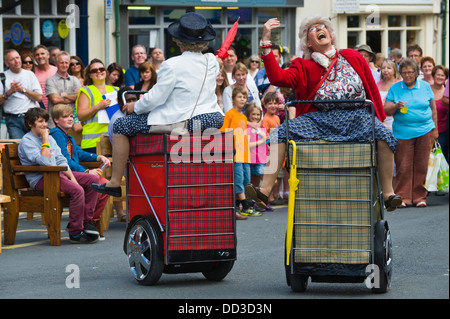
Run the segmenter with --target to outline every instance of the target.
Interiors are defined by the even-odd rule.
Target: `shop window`
[[[155,25],[156,23],[156,15],[155,8],[153,7],[128,7],[129,24],[132,25]]]
[[[231,8],[227,8],[227,22],[228,24],[232,24],[236,22],[239,18],[239,25],[251,24],[252,22],[252,9],[250,8],[235,8],[237,9]]]
[[[366,34],[366,42],[371,48],[373,52],[377,53],[382,51],[381,44],[381,31],[367,31]]]
[[[64,27],[60,24],[65,23],[65,19],[40,19],[40,39],[41,39],[40,43],[48,47],[56,46],[62,50],[66,50],[65,44],[65,40],[69,34],[63,34],[62,32]]]
[[[359,28],[360,26],[360,17],[358,16],[347,16],[347,27],[350,28]]]
[[[261,7],[263,8],[219,7],[200,7],[186,8],[164,7],[148,7],[144,10],[139,7],[128,6],[129,36],[127,40],[130,48],[137,43],[149,47],[151,32],[157,33],[158,40],[156,45],[165,46],[163,48],[167,58],[178,55],[179,51],[178,47],[174,44],[166,29],[169,24],[178,20],[185,12],[194,10],[203,15],[213,26],[216,32],[216,39],[209,43],[210,51],[214,52],[220,48],[227,33],[234,23],[239,19],[239,27],[232,46],[236,48],[239,59],[244,60],[253,54],[258,54],[259,44],[259,39],[261,38],[262,26],[269,18],[278,17],[283,24],[285,9],[281,8]],[[282,35],[285,30],[285,26],[272,31],[272,40],[277,43],[282,44]],[[164,26],[164,30],[162,33],[161,26],[160,21],[162,21]]]
[[[195,11],[202,15],[212,24],[220,24],[222,23],[221,14],[222,11],[221,8],[217,8],[209,9],[211,8],[205,9],[204,9],[201,7],[197,7],[196,6]]]
[[[268,7],[270,8],[259,8],[257,12],[257,22],[259,25],[263,25],[265,23],[271,18],[277,17],[278,19],[282,19],[283,15],[282,9],[280,8],[272,8]]]
[[[67,14],[66,11],[67,6],[71,3],[69,3],[70,1],[68,0],[59,0],[56,2],[57,6],[57,14],[60,15],[65,15]]]
[[[410,45],[419,43],[419,31],[415,30],[408,30],[406,34],[407,44],[407,46],[411,46]]]
[[[401,48],[401,31],[388,31],[388,46],[390,49],[397,48]]]
[[[419,26],[420,24],[420,16],[406,16],[406,26]]]
[[[40,15],[50,15],[53,13],[52,10],[52,1],[44,0],[39,0],[39,11]]]
[[[239,30],[234,41],[232,45],[236,50],[237,56],[239,61],[242,62],[244,58],[247,58],[253,54],[252,49],[251,43],[253,42],[251,41],[252,35],[252,29],[242,29],[240,30]]]
[[[0,3],[2,4],[1,8],[6,8],[12,5],[14,5],[15,0],[4,0]],[[16,13],[16,6],[13,6],[8,10],[1,14],[15,15]]]
[[[34,8],[34,1],[32,0],[27,0],[23,2],[21,6],[21,14],[24,15],[33,15],[35,11]]]
[[[32,20],[28,19],[21,19],[13,18],[15,19],[5,18],[3,21],[3,40],[4,50],[11,49],[15,49],[21,54],[31,52],[32,48],[32,44],[31,37],[33,33],[33,27]]]
[[[388,16],[388,26],[391,27],[400,27],[401,25],[401,17],[400,15],[397,15],[393,16]]]
[[[348,48],[354,48],[358,45],[360,44],[360,32],[354,31],[349,31],[347,37],[347,44]]]
[[[186,9],[164,9],[164,14],[163,12],[164,18],[164,23],[170,23],[178,21],[183,14],[186,13]]]

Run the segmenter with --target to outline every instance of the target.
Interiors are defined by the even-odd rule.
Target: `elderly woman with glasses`
[[[418,207],[426,207],[427,190],[423,187],[426,178],[429,156],[433,141],[438,138],[437,114],[433,91],[427,82],[419,79],[419,68],[415,61],[408,58],[401,62],[399,71],[403,80],[392,85],[386,98],[385,106],[386,114],[394,116],[393,134],[399,140],[395,156],[396,176],[394,189],[403,199],[401,207],[414,205]]]
[[[76,109],[79,120],[83,123],[83,127],[81,144],[81,148],[86,151],[92,153],[96,153],[96,147],[97,141],[100,141],[100,135],[108,133],[108,123],[99,123],[98,113],[100,110],[104,110],[111,105],[111,99],[104,99],[102,95],[119,90],[112,86],[106,84],[107,73],[104,65],[102,61],[98,59],[93,59],[85,70],[84,82],[85,86],[79,90],[76,102]]]
[[[283,69],[279,66],[271,50],[271,31],[281,25],[277,18],[270,19],[264,24],[261,43],[263,61],[271,84],[281,87],[289,87],[295,89],[297,100],[368,99],[374,103],[376,113],[375,134],[378,149],[377,156],[378,168],[383,194],[384,203],[388,212],[396,209],[402,202],[401,198],[394,193],[392,182],[394,157],[397,141],[387,127],[381,123],[386,117],[380,95],[368,64],[358,52],[352,49],[337,50],[334,29],[328,18],[313,16],[303,20],[300,27],[300,48],[303,53],[303,58],[295,58],[288,69]],[[315,140],[360,142],[370,140],[372,132],[372,116],[368,108],[340,108],[329,104],[301,105],[290,111],[289,132],[290,139],[297,141],[311,141]],[[287,142],[285,125],[280,125],[271,132],[271,151],[265,175],[260,190],[249,184],[246,188],[248,196],[264,207],[271,189],[284,160]]]

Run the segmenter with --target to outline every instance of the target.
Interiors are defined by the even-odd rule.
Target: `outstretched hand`
[[[264,24],[263,29],[262,37],[262,41],[270,41],[271,35],[271,30],[275,29],[280,27],[280,22],[277,18],[273,18],[271,19],[270,19]]]

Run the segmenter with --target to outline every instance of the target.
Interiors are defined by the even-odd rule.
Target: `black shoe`
[[[268,197],[261,192],[260,193],[259,189],[250,184],[249,184],[245,186],[245,191],[247,198],[254,200],[257,205],[262,208],[266,208],[268,203]]]
[[[71,242],[76,243],[84,244],[85,243],[94,243],[98,241],[99,237],[97,234],[97,236],[93,235],[89,235],[85,233],[83,231],[76,235],[69,235],[70,239]]]
[[[121,197],[122,195],[122,190],[120,186],[118,187],[106,187],[106,183],[104,184],[91,184],[91,188],[100,193],[107,194],[114,197]]]
[[[92,222],[86,221],[88,222],[84,222],[83,226],[84,226],[83,232],[89,235],[99,235],[99,233],[94,223]]]
[[[402,199],[399,195],[395,195],[396,194],[389,196],[389,197],[384,203],[387,211],[393,211],[398,207],[402,205]]]

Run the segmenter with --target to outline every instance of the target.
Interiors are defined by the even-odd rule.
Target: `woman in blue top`
[[[437,114],[433,91],[428,83],[418,79],[419,69],[414,60],[406,59],[400,64],[400,73],[403,80],[392,85],[388,93],[384,107],[386,115],[393,115],[394,120],[393,127],[393,133],[398,142],[395,154],[396,176],[394,188],[396,193],[402,197],[403,201],[401,208],[411,204],[420,207],[426,207],[426,201],[427,191],[424,186],[428,165],[428,160],[433,141],[438,138],[437,121]]]

